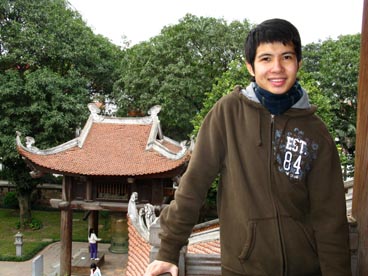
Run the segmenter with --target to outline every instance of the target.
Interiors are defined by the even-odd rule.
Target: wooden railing
[[[97,199],[112,200],[126,200],[126,202],[129,198],[128,197],[129,195],[127,185],[126,183],[103,183],[97,185]]]

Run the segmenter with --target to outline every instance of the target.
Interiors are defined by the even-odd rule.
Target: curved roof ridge
[[[17,133],[16,142],[17,146],[28,152],[35,154],[42,155],[49,155],[65,151],[65,150],[78,146],[79,144],[80,139],[79,138],[75,138],[60,145],[51,148],[45,149],[40,149],[34,146],[33,145],[35,141],[33,137],[28,136],[24,137],[26,138],[26,146],[23,145],[20,138],[21,134],[18,130],[16,133]]]
[[[72,174],[95,175],[138,175],[157,174],[173,172],[183,166],[190,157],[192,146],[185,141],[178,142],[162,135],[159,119],[157,115],[160,109],[157,105],[151,109],[148,117],[118,118],[101,116],[96,112],[96,108],[89,106],[92,111],[79,136],[58,146],[42,150],[34,146],[36,140],[31,137],[25,137],[25,145],[22,144],[21,133],[17,132],[16,142],[19,153],[35,165],[46,170]]]

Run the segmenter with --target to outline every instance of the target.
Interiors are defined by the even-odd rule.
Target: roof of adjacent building
[[[35,168],[40,171],[51,171],[56,173],[67,174],[110,176],[133,176],[157,174],[163,173],[177,169],[189,159],[190,147],[185,142],[179,143],[163,135],[161,129],[159,120],[157,115],[160,109],[157,105],[149,111],[150,116],[142,117],[113,118],[99,115],[99,109],[91,103],[89,107],[91,114],[79,136],[63,144],[49,149],[41,150],[34,146],[35,142],[33,138],[26,136],[26,147],[21,143],[20,132],[17,136],[17,148],[20,154]]]
[[[186,258],[193,256],[194,258],[198,258],[200,256],[207,256],[208,258],[219,257],[221,253],[220,245],[219,226],[218,219],[204,223],[196,225],[195,230],[189,238],[186,254],[185,253]],[[126,273],[127,276],[139,275],[143,275],[146,268],[149,263],[152,246],[147,239],[142,236],[141,231],[137,228],[137,224],[128,216],[128,232],[129,240],[128,259]],[[197,270],[196,275],[221,275],[216,273],[212,274],[200,274],[199,271],[204,271],[203,269],[208,265],[211,269],[220,271],[220,265],[207,259],[202,264],[200,259],[197,264],[193,268]],[[190,273],[186,273],[186,275],[190,275]],[[189,266],[186,259],[187,266]],[[212,267],[217,266],[219,267]]]

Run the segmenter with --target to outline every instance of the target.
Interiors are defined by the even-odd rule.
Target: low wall
[[[50,184],[44,183],[46,184],[41,184],[37,185],[37,187],[35,191],[36,195],[35,196],[35,204],[39,205],[44,206],[50,207],[50,199],[55,198],[61,198],[62,186],[61,184]],[[0,180],[0,204],[2,204],[3,200],[3,199],[8,192],[15,192],[16,188],[14,184],[9,183],[8,181]]]

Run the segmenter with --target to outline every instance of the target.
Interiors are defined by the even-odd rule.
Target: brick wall
[[[136,229],[132,224],[128,217],[128,235],[129,243],[128,256],[128,260],[126,272],[126,276],[140,276],[144,274],[145,269],[149,263],[149,256],[151,247],[149,243],[140,235]]]

